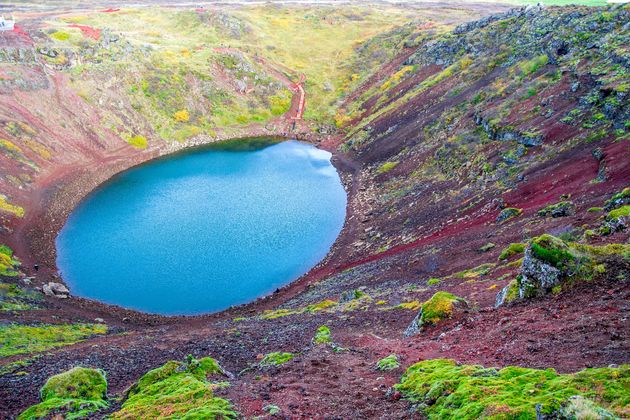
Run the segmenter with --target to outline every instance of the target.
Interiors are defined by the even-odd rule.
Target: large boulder
[[[434,294],[430,299],[424,302],[419,312],[406,329],[403,336],[407,337],[419,334],[425,326],[438,324],[441,321],[452,317],[456,311],[468,307],[467,303],[464,299],[447,292],[439,291]]]
[[[47,283],[42,286],[42,291],[45,295],[54,297],[59,298],[68,298],[70,293],[66,286],[60,283],[52,282]]]

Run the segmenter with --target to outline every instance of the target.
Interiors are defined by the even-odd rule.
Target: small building
[[[0,31],[10,31],[14,29],[15,20],[14,19],[8,20],[5,19],[4,16],[0,16]]]

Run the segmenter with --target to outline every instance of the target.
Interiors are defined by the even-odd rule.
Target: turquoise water
[[[329,153],[296,141],[288,141],[255,151],[198,150],[151,162],[120,174],[88,196],[71,214],[57,239],[58,268],[73,294],[147,312],[172,315],[208,313],[250,301],[294,280],[318,263],[326,254],[341,230],[345,218],[346,196],[338,175],[331,163]]]

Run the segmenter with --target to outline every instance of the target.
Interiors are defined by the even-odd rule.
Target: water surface
[[[335,168],[330,163],[330,153],[296,141],[288,141],[255,151],[199,150],[151,162],[120,174],[88,196],[73,212],[57,238],[58,267],[73,294],[148,312],[164,314],[196,314],[221,310],[235,304],[244,303],[271,292],[304,274],[324,257],[341,230],[345,218],[346,196]]]

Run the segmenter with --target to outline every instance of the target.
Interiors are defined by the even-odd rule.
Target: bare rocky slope
[[[456,18],[410,9],[400,23],[354,44],[341,78],[307,83],[306,92],[339,82],[340,95],[325,103],[333,112],[309,117],[291,133],[290,90],[281,114],[223,131],[199,109],[188,109],[190,123],[151,114],[153,96],[111,88],[94,97],[92,81],[104,68],[96,66],[79,75],[34,58],[43,53],[33,30],[2,37],[0,128],[3,241],[16,251],[21,267],[8,247],[0,248],[2,323],[5,350],[0,377],[0,415],[11,418],[36,403],[26,418],[66,413],[127,418],[179,416],[354,418],[583,418],[628,417],[630,254],[630,79],[630,6],[621,5],[599,8],[577,6],[494,10],[490,16],[473,8]],[[193,125],[213,139],[252,135],[292,135],[331,150],[349,194],[348,215],[343,231],[327,258],[307,275],[269,297],[210,316],[162,318],[76,298],[43,297],[35,287],[55,280],[53,240],[64,217],[83,194],[117,171],[181,146],[165,146],[157,141],[161,135],[179,135]],[[245,53],[239,66],[218,60],[215,77],[238,105],[238,82],[250,64],[277,81],[249,87],[262,108],[282,96],[284,78],[296,77],[271,56],[258,62]],[[247,39],[246,21],[221,17],[219,22]],[[47,379],[77,366],[104,370],[106,385],[97,371],[73,371],[52,381],[38,394]],[[140,131],[151,133],[144,148],[134,149],[132,138]],[[122,119],[103,128],[105,110]],[[121,101],[117,112],[92,104]],[[187,77],[182,83],[194,90],[201,79]],[[77,86],[85,86],[86,102],[79,101]],[[65,121],[51,130],[46,122],[56,118]],[[169,117],[185,105],[176,102],[168,112]],[[108,169],[94,175],[94,161]],[[32,334],[34,338],[20,342],[18,335]],[[209,141],[194,135],[188,143]],[[50,331],[51,325],[73,331]]]

